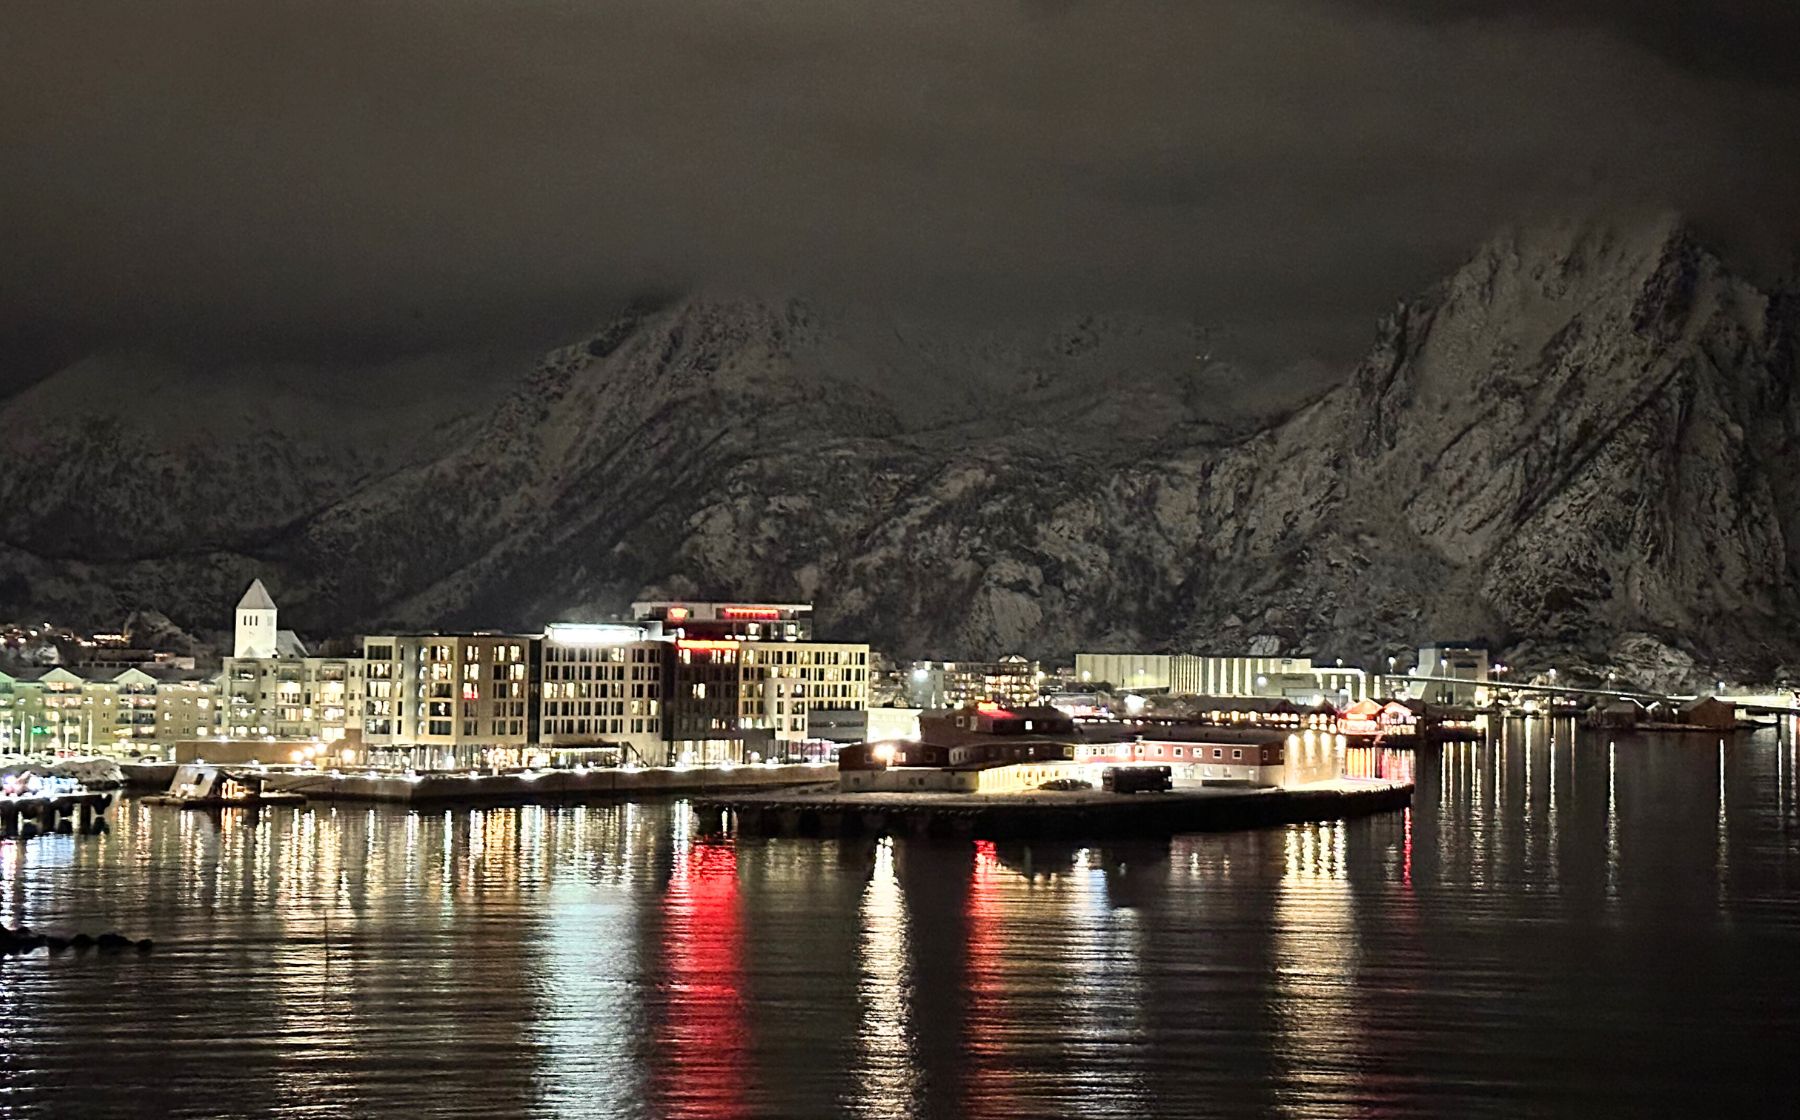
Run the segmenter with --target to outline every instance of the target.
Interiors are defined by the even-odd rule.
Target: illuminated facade
[[[1419,649],[1415,675],[1443,679],[1414,682],[1422,699],[1445,704],[1469,704],[1485,698],[1486,686],[1491,676],[1488,650],[1470,643],[1439,643]]]
[[[222,715],[222,677],[218,671],[153,667],[142,671],[155,678],[155,700],[156,732],[154,737],[159,747],[166,747],[186,739],[211,737],[220,735]]]
[[[362,740],[368,751],[405,754],[407,763],[423,767],[521,765],[525,760],[526,748],[538,740],[538,713],[531,668],[535,657],[533,635],[471,633],[368,636],[364,640]]]
[[[278,629],[277,608],[259,579],[251,584],[235,609],[233,655],[223,660],[218,701],[224,708],[217,732],[229,738],[317,739],[328,744],[356,738],[361,728],[362,660],[356,657],[311,656],[293,631]]]
[[[861,711],[867,709],[869,647],[865,644],[805,642],[743,643],[740,667],[739,714],[741,726],[770,730],[776,740],[795,742],[805,740],[809,711]]]
[[[218,674],[206,671],[153,668],[72,669],[58,666],[0,670],[0,751],[14,753],[75,752],[93,749],[125,753],[160,750],[181,739],[219,734]]]
[[[671,644],[661,636],[661,626],[552,624],[538,648],[541,706],[539,742],[555,756],[565,752],[576,758],[589,755],[612,762],[608,754],[617,754],[619,761],[660,762],[664,754],[663,693],[665,666]]]
[[[809,713],[827,711],[853,712],[867,709],[868,647],[862,644],[777,641],[756,642],[711,638],[685,638],[674,640],[668,676],[666,731],[671,762],[708,763],[784,756],[807,740]]]
[[[906,693],[910,705],[921,708],[958,707],[983,701],[992,701],[1004,704],[1025,705],[1037,703],[1044,676],[1039,662],[1015,654],[996,661],[913,662],[907,674]]]
[[[1075,671],[1079,682],[1082,686],[1108,684],[1119,690],[1166,691],[1171,687],[1171,656],[1165,654],[1103,653],[1076,653]]]
[[[656,601],[633,603],[635,624],[656,627],[669,644],[664,679],[662,725],[668,762],[699,764],[788,756],[807,740],[809,712],[867,710],[870,652],[867,644],[812,641],[811,604]]]
[[[1336,703],[1350,703],[1368,696],[1368,675],[1361,669],[1339,666],[1315,666],[1310,658],[1271,656],[1207,656],[1184,654],[1080,653],[1076,654],[1076,675],[1084,685],[1106,683],[1121,691],[1165,691],[1173,695],[1286,697],[1297,702],[1314,703],[1321,699]]]
[[[360,727],[363,662],[355,657],[286,656],[270,658],[225,658],[221,676],[224,711],[223,734],[236,738],[318,739],[328,743],[353,737]]]
[[[6,701],[8,751],[19,753],[30,753],[71,750],[90,741],[93,731],[84,678],[69,669],[59,666],[10,669],[0,676]]]

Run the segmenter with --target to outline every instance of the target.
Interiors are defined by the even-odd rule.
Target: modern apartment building
[[[1008,705],[1032,705],[1038,702],[1044,675],[1039,662],[1014,654],[995,661],[914,661],[906,677],[906,695],[909,705],[923,709],[958,708],[984,701],[992,701]]]
[[[158,751],[181,739],[219,734],[219,681],[215,672],[161,668],[79,669],[57,666],[0,670],[0,753],[76,752],[93,749],[122,752]]]
[[[521,765],[538,735],[538,713],[532,670],[537,639],[534,635],[480,632],[461,634],[371,635],[363,639],[363,685],[362,742],[374,758],[426,768]]]
[[[71,750],[88,742],[93,732],[85,679],[68,668],[33,666],[8,669],[0,673],[0,695],[4,696],[6,723],[3,733],[8,753],[22,754]]]
[[[663,689],[670,642],[663,637],[659,624],[642,625],[612,624],[551,624],[539,646],[538,671],[540,695],[539,743],[558,761],[618,761],[660,764],[665,755]]]
[[[632,604],[636,623],[657,626],[667,643],[663,697],[663,729],[668,763],[746,762],[796,753],[808,738],[808,713],[867,709],[870,653],[867,644],[814,641],[811,604],[656,601]]]
[[[159,666],[140,670],[155,680],[156,743],[160,747],[169,747],[178,741],[219,736],[222,728],[223,708],[221,702],[223,685],[221,672],[217,670],[176,668]]]

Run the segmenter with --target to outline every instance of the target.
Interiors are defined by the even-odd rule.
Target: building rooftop
[[[276,606],[260,578],[253,580],[236,607],[240,610],[275,610]]]

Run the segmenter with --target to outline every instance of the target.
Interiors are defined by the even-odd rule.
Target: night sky
[[[813,290],[990,315],[1025,308],[1168,310],[1229,324],[1251,351],[1346,357],[1367,342],[1374,316],[1451,267],[1500,223],[1553,211],[1675,206],[1758,268],[1786,268],[1800,220],[1800,9],[1789,1],[1294,2],[671,0],[381,0],[377,2],[63,0],[13,9],[1,45],[0,336],[16,350],[126,342],[233,355],[261,348],[389,351],[581,329],[617,298],[694,287],[803,294]]]

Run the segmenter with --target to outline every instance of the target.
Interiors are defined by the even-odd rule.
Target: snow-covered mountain
[[[1370,657],[1437,635],[1658,657],[1669,646],[1732,665],[1795,659],[1800,498],[1789,464],[1799,431],[1794,302],[1739,279],[1675,219],[1638,224],[1540,227],[1498,237],[1444,283],[1389,316],[1370,355],[1335,389],[1304,377],[1258,378],[1212,356],[1208,331],[1178,320],[1102,317],[977,327],[817,303],[696,297],[628,310],[534,365],[495,366],[476,379],[387,371],[239,378],[84,364],[50,377],[0,408],[19,466],[0,480],[0,596],[72,618],[154,605],[188,628],[216,628],[251,575],[264,575],[297,625],[325,631],[396,625],[519,625],[610,612],[643,592],[816,599],[824,628],[903,654],[1057,653],[1107,644],[1240,651],[1252,642]]]

